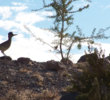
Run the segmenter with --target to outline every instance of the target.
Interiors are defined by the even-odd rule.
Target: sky
[[[44,41],[51,45],[51,43],[54,39],[54,34],[47,30],[44,29],[51,28],[51,27],[53,23],[51,19],[47,18],[47,16],[49,16],[53,15],[53,12],[49,11],[45,11],[43,10],[36,12],[31,11],[42,7],[42,0],[0,0],[1,1],[0,6],[0,43],[1,43],[6,40],[7,40],[8,37],[7,36],[8,32],[12,31],[13,33],[18,34],[17,36],[13,37],[12,43],[10,48],[4,53],[16,60],[17,58],[22,57],[27,57],[33,60],[43,62],[41,61],[53,60],[57,60],[59,61],[61,59],[59,54],[55,54],[50,46],[44,44],[38,40],[35,39],[41,38]],[[91,34],[92,30],[96,27],[97,31],[102,28],[106,29],[105,28],[110,26],[110,12],[109,14],[110,8],[110,0],[90,0],[93,2],[88,2],[85,0],[80,0],[80,2],[76,2],[74,5],[76,11],[78,9],[76,8],[82,7],[85,5],[89,4],[90,6],[89,8],[79,13],[75,13],[74,15],[74,19],[73,30],[77,25],[81,28],[83,33],[87,35]],[[72,53],[72,61],[75,62],[78,60],[80,56],[84,54],[86,44],[83,44],[82,48],[83,49],[79,50],[74,47],[73,46]],[[110,39],[106,39],[108,40],[98,40],[97,42],[101,44],[101,46],[105,52],[106,57],[108,54],[109,56],[110,44]],[[110,35],[110,30],[108,30],[107,32],[106,30],[106,35]],[[49,3],[50,0],[46,0],[46,3]],[[3,55],[0,51],[0,56],[4,56]],[[31,31],[29,31],[25,28],[27,28]],[[35,37],[34,38],[32,34],[34,34]],[[71,27],[71,29],[70,32],[72,29]]]

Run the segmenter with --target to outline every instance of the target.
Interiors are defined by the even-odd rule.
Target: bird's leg
[[[0,51],[2,52],[5,57],[7,55],[3,52],[5,51]]]

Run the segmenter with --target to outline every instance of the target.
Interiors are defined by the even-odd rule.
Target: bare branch
[[[46,8],[51,7],[53,3],[51,3],[47,5],[46,6],[45,0],[43,0],[43,7],[35,10],[31,10],[33,11],[37,11],[42,10]]]
[[[24,28],[29,32],[30,32],[35,39],[43,43],[44,44],[48,45],[49,47],[54,48],[54,47],[49,44],[41,39],[42,38],[37,38],[31,30],[25,25],[24,24]]]

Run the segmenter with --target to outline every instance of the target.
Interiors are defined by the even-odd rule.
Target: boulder
[[[30,58],[21,57],[17,59],[17,62],[24,64],[29,64],[31,62]]]
[[[98,58],[97,54],[93,53],[89,54],[87,54],[80,57],[80,58],[77,62],[77,63],[82,62],[88,62],[88,59],[98,59]]]
[[[5,61],[12,61],[12,58],[8,56],[2,56],[1,58],[0,56],[0,60]]]
[[[110,61],[110,56],[108,56],[104,59],[106,59]]]
[[[68,65],[73,66],[73,62],[69,59],[65,58],[60,61],[60,62],[64,64],[64,65]]]
[[[65,66],[61,63],[57,61],[51,60],[49,61],[47,61],[46,65],[46,69],[56,71],[63,69]]]

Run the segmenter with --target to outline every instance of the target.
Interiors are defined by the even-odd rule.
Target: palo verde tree
[[[82,7],[83,8],[78,8],[78,9],[74,11],[74,8],[76,7],[73,6],[74,2],[78,1],[76,0],[50,0],[51,2],[50,4],[46,4],[45,0],[43,0],[43,8],[41,8],[34,11],[36,11],[49,8],[49,9],[51,8],[54,13],[54,15],[48,17],[54,19],[54,26],[50,29],[49,30],[53,31],[53,32],[57,38],[53,41],[54,45],[56,51],[60,51],[59,52],[61,55],[62,60],[64,59],[68,60],[70,56],[70,53],[72,49],[74,43],[78,43],[78,45],[77,45],[80,50],[81,46],[81,43],[84,42],[92,43],[93,45],[94,41],[93,40],[95,39],[108,38],[108,37],[104,35],[104,31],[108,30],[110,28],[108,27],[105,29],[98,30],[100,31],[96,33],[96,29],[93,29],[92,34],[91,32],[90,36],[85,36],[83,35],[81,30],[77,25],[76,30],[77,31],[73,30],[70,31],[69,29],[71,29],[69,28],[74,26],[72,26],[73,24],[74,19],[73,16],[74,14],[82,11],[85,9],[86,9],[90,6],[88,4]]]

